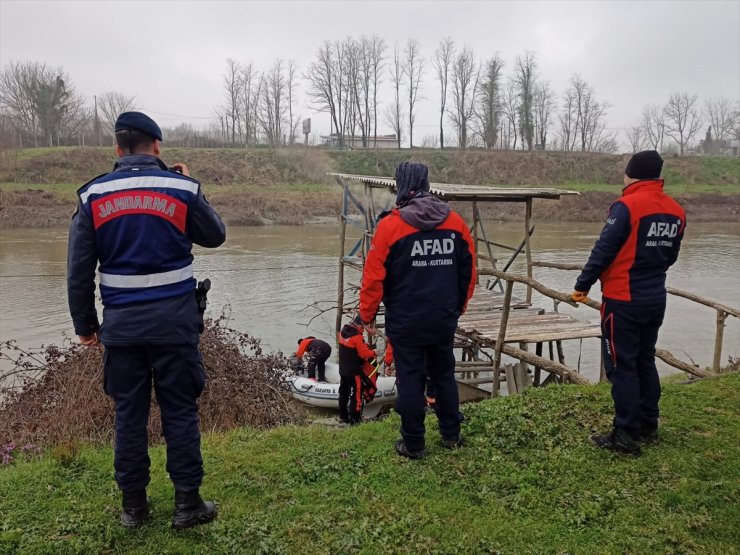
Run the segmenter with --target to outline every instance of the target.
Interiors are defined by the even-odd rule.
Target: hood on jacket
[[[421,195],[425,192],[429,192],[430,186],[428,176],[428,168],[424,165],[419,163],[403,162],[396,167],[395,176],[397,190],[396,205],[400,207],[411,199]]]
[[[428,194],[423,194],[408,201],[407,204],[399,209],[399,214],[403,221],[420,230],[430,230],[435,228],[445,221],[449,215],[451,210],[449,206],[438,198]]]

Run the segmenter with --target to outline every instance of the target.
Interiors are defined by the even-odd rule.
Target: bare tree
[[[378,91],[383,78],[381,76],[385,63],[386,42],[375,34],[370,40],[370,63],[372,74],[372,82],[373,126],[374,148],[377,148],[377,136],[378,106],[379,102],[378,97]]]
[[[569,87],[562,95],[562,107],[559,116],[560,127],[559,134],[559,139],[560,149],[566,152],[573,151],[577,137],[577,122],[578,118],[576,97],[573,88]]]
[[[553,122],[555,110],[555,94],[548,81],[535,86],[533,97],[533,109],[535,138],[537,142],[536,147],[542,150],[546,150],[548,132]]]
[[[346,121],[345,110],[346,99],[342,81],[344,62],[342,49],[340,44],[325,41],[319,48],[315,60],[306,71],[305,76],[309,83],[308,95],[311,103],[317,111],[330,113],[331,132],[336,133],[340,148],[344,146],[344,137]]]
[[[564,97],[567,104],[568,114],[561,114],[561,135],[563,135],[563,117],[568,118],[568,145],[566,150],[573,150],[576,142],[580,140],[580,150],[584,152],[614,152],[617,148],[616,133],[606,128],[606,116],[610,107],[609,103],[597,101],[593,88],[576,73],[570,80],[570,85]]]
[[[713,138],[715,142],[720,143],[733,136],[737,121],[740,116],[740,106],[724,96],[716,99],[709,98],[705,102],[705,116],[713,131]]]
[[[518,131],[519,127],[518,122],[520,110],[519,109],[519,97],[516,82],[512,79],[507,82],[504,90],[502,111],[506,121],[505,128],[502,129],[502,144],[503,148],[516,150],[518,137]]]
[[[296,80],[297,74],[297,68],[295,60],[288,60],[287,73],[286,88],[288,111],[289,137],[289,144],[294,144],[296,139],[298,122],[299,118],[297,116],[294,120],[294,115],[293,111],[294,103],[295,90],[297,86]]]
[[[287,82],[284,63],[282,59],[276,59],[271,69],[263,74],[263,83],[261,89],[257,119],[262,130],[265,134],[268,145],[274,148],[280,146],[284,141],[283,133],[288,109],[285,101],[287,88]]]
[[[118,92],[106,92],[98,97],[97,101],[98,107],[102,113],[103,119],[107,132],[112,136],[114,135],[115,122],[121,113],[135,109],[135,97],[126,95]]]
[[[232,144],[236,144],[238,136],[241,138],[242,130],[240,115],[241,104],[240,97],[241,88],[240,83],[240,71],[239,64],[234,60],[230,58],[227,61],[227,68],[224,77],[223,85],[226,95],[225,111],[227,116],[227,136],[230,136],[230,140]]]
[[[700,115],[696,107],[697,95],[690,95],[686,92],[680,92],[671,95],[665,107],[665,114],[666,126],[665,133],[675,141],[679,148],[679,154],[683,155],[686,148],[692,138],[698,131],[702,124]]]
[[[475,120],[476,134],[485,148],[491,149],[496,148],[498,142],[499,124],[502,110],[501,101],[501,73],[504,63],[497,54],[484,63],[481,72],[475,110]]]
[[[39,62],[10,62],[0,74],[0,107],[8,113],[17,129],[38,147],[40,138],[50,146],[58,145],[85,120],[84,100],[76,91],[67,73],[60,67],[54,68]]]
[[[413,148],[413,128],[416,116],[415,105],[419,99],[418,94],[424,71],[424,59],[421,57],[419,44],[417,40],[413,39],[409,39],[405,49],[405,56],[403,62],[403,72],[406,77],[409,110],[408,114],[409,122],[409,128],[410,148]]]
[[[432,64],[435,70],[440,86],[440,116],[439,123],[440,129],[439,140],[440,148],[444,150],[444,116],[446,109],[446,104],[448,93],[448,84],[450,65],[454,56],[455,48],[454,42],[451,38],[447,37],[440,40],[439,46],[435,52],[435,56],[432,60]]]
[[[519,102],[519,120],[523,141],[526,142],[527,149],[531,151],[533,147],[534,131],[533,100],[536,76],[535,74],[537,65],[534,52],[527,51],[523,58],[517,55],[516,62],[516,73],[515,80],[518,86]]]
[[[636,125],[638,126],[633,126],[627,129],[625,133],[626,137],[631,149],[632,154],[644,150],[648,143],[648,139],[646,136],[644,125]]]
[[[479,69],[476,63],[474,53],[471,48],[464,46],[462,50],[455,56],[452,68],[452,94],[453,106],[450,112],[450,118],[453,122],[457,131],[459,148],[463,149],[468,146],[468,127],[474,114],[478,83]]]
[[[648,105],[643,108],[641,125],[643,130],[643,134],[647,145],[658,151],[662,151],[666,125],[665,122],[665,112],[660,106],[654,105]]]
[[[34,106],[32,94],[34,84],[40,77],[52,71],[44,64],[33,62],[24,63],[11,61],[0,74],[0,105],[8,113],[13,124],[34,143],[34,146],[38,146],[39,127],[38,115]]]
[[[363,35],[359,41],[349,38],[343,43],[343,48],[346,62],[345,66],[346,70],[343,81],[345,83],[350,101],[348,108],[350,131],[354,134],[356,127],[359,126],[363,148],[368,148],[368,141],[371,131],[371,121],[373,116],[370,108],[372,99],[373,68],[372,53],[372,41]]]
[[[395,95],[393,103],[386,108],[386,120],[396,134],[398,149],[401,149],[402,131],[402,110],[400,98],[400,90],[403,83],[403,71],[399,47],[398,43],[395,43],[393,59],[390,68],[390,79],[394,89]]]
[[[432,134],[433,135],[427,135],[423,137],[421,147],[429,149],[435,149],[439,147],[439,142],[437,136]]]
[[[259,87],[261,82],[259,72],[255,69],[252,60],[241,67],[239,82],[241,91],[240,96],[241,98],[244,135],[244,145],[247,146],[257,144],[257,136],[258,130],[257,115],[260,93]]]

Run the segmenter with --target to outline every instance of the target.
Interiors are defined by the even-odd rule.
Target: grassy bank
[[[215,524],[178,534],[168,530],[172,491],[164,472],[164,447],[153,448],[153,481],[149,491],[154,503],[154,520],[139,531],[125,531],[117,526],[119,497],[112,479],[112,451],[105,447],[84,447],[77,456],[59,452],[0,469],[0,553],[626,553],[737,553],[740,545],[740,421],[740,375],[734,374],[689,385],[669,384],[664,387],[662,445],[646,448],[642,458],[633,460],[597,450],[586,443],[589,430],[609,427],[612,404],[606,387],[551,387],[465,407],[466,448],[451,453],[438,446],[436,428],[429,422],[429,456],[421,462],[402,459],[392,452],[391,442],[397,437],[398,417],[346,430],[286,427],[263,432],[247,429],[203,438],[207,474],[203,493],[220,501],[221,515]]]
[[[398,162],[411,159],[429,164],[432,181],[511,186],[546,186],[576,190],[582,194],[577,197],[566,197],[559,202],[539,201],[534,204],[534,218],[541,221],[602,221],[607,208],[619,193],[626,157],[613,155],[541,152],[504,152],[439,150],[389,151],[336,151],[289,149],[272,151],[265,149],[169,149],[162,155],[167,162],[185,161],[202,182],[209,197],[227,222],[236,225],[301,224],[338,215],[341,200],[339,187],[326,174],[331,171],[370,175],[392,175]],[[75,190],[94,176],[109,171],[114,161],[113,150],[96,148],[23,149],[14,156],[0,156],[0,228],[65,226],[75,207]],[[693,221],[736,221],[740,215],[740,158],[689,157],[667,159],[664,168],[667,192],[679,198]],[[521,207],[498,203],[482,206],[484,218],[506,220],[521,219]],[[458,206],[464,214],[470,206]]]
[[[186,162],[196,176],[206,184],[217,185],[259,186],[312,183],[334,183],[325,173],[332,171],[365,175],[392,176],[395,168],[401,161],[414,160],[428,164],[432,181],[452,183],[547,186],[582,185],[586,191],[603,184],[620,184],[628,155],[577,153],[465,150],[415,150],[339,151],[292,149],[212,149],[164,148],[163,157],[166,163]],[[65,148],[53,149],[26,149],[0,156],[0,183],[42,184],[65,183],[84,183],[95,175],[109,171],[116,158],[111,148]],[[678,187],[673,192],[707,192],[736,194],[740,192],[740,157],[669,157],[665,159],[664,174],[669,187]]]

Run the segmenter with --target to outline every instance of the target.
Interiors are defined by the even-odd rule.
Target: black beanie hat
[[[430,186],[428,176],[428,168],[424,165],[419,163],[403,162],[396,169],[395,174],[397,193],[396,203],[399,207],[406,202],[424,192],[429,192]]]
[[[646,150],[634,154],[630,159],[625,169],[625,173],[629,178],[638,179],[656,179],[660,178],[662,168],[663,164],[663,160],[657,151],[653,150]]]

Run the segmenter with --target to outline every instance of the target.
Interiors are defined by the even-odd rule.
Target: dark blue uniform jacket
[[[206,247],[217,247],[225,241],[225,226],[203,195],[198,181],[169,170],[157,157],[146,155],[130,155],[118,159],[111,173],[99,176],[78,190],[79,204],[70,227],[68,254],[68,299],[76,335],[90,335],[100,329],[100,338],[104,345],[155,344],[177,344],[198,342],[198,318],[191,252],[193,243]],[[99,326],[95,301],[95,277],[97,268],[103,307],[103,327]]]

